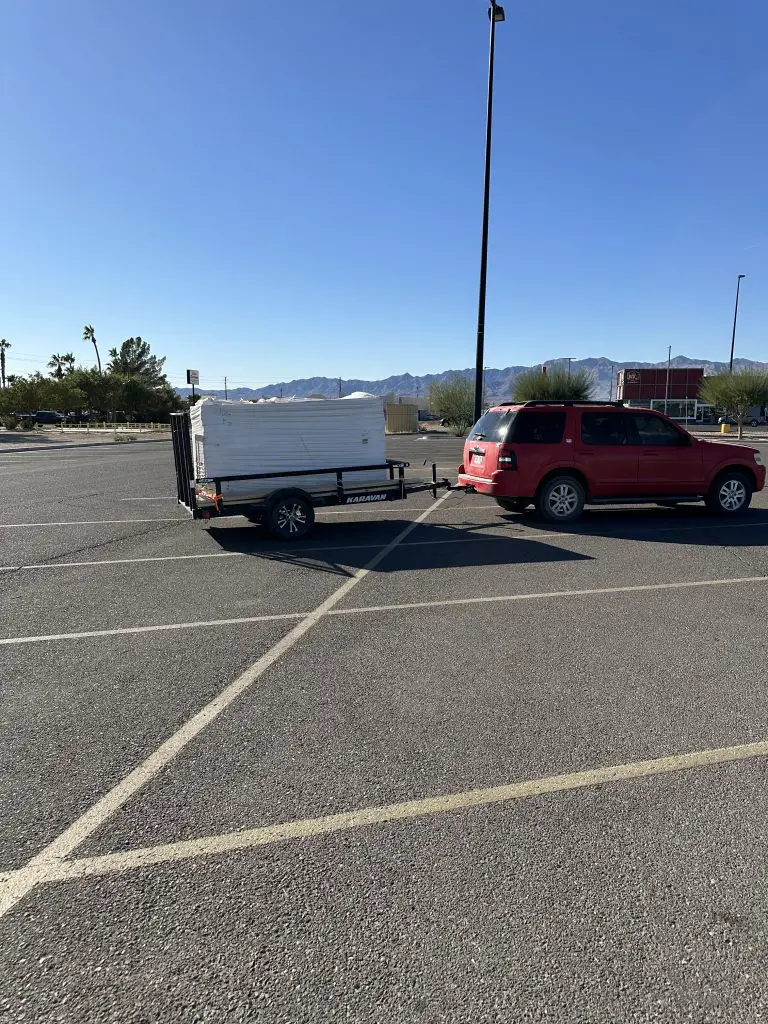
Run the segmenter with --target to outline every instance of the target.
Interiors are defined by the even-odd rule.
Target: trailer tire
[[[264,518],[264,523],[271,534],[280,540],[295,541],[305,536],[313,529],[315,518],[314,507],[310,498],[305,492],[297,490],[282,492],[274,497],[270,502]]]

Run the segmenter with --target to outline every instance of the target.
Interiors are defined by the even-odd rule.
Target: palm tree
[[[75,357],[73,353],[69,352],[62,357],[62,362],[65,373],[73,373],[75,369]]]
[[[10,343],[4,338],[0,340],[0,385],[4,389],[6,386],[6,350],[11,347]]]
[[[83,339],[87,341],[91,341],[95,349],[99,373],[101,373],[102,367],[98,348],[94,329],[92,325],[85,325],[83,331]]]
[[[61,379],[64,375],[67,361],[67,357],[56,353],[54,353],[49,361],[47,365],[53,370],[50,376],[56,379]]]

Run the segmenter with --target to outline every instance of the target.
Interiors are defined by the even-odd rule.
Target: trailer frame
[[[192,448],[189,413],[171,413],[171,432],[177,487],[177,503],[186,509],[194,519],[209,520],[225,517],[244,516],[254,522],[264,523],[274,535],[282,539],[294,540],[306,535],[314,526],[314,508],[337,505],[370,504],[407,499],[408,494],[429,491],[436,497],[438,488],[451,488],[450,481],[437,479],[436,464],[431,467],[431,481],[406,485],[405,472],[411,463],[389,459],[382,463],[347,466],[314,467],[310,469],[261,473],[196,477]],[[225,502],[222,484],[237,481],[264,481],[280,478],[281,486],[258,497]],[[344,474],[386,469],[389,478],[381,483],[345,485]],[[301,477],[335,476],[335,485],[326,490],[310,492],[301,488]],[[297,486],[285,485],[285,479],[296,480]]]

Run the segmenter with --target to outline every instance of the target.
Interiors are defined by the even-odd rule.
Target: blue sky
[[[473,365],[479,255],[488,25],[484,0],[443,0],[438,4],[320,0],[305,4],[196,0],[5,0],[0,11],[0,66],[4,152],[0,167],[0,334],[11,342],[8,371],[33,371],[56,349],[90,360],[81,325],[93,323],[103,351],[135,333],[150,341],[176,383],[191,365],[211,387],[223,377],[252,385],[312,375],[374,378],[407,371],[419,373]],[[562,355],[662,360],[667,352],[727,359],[736,275],[744,272],[737,354],[768,360],[768,48],[768,4],[763,0],[644,0],[643,4],[600,0],[509,0],[506,23],[498,27],[486,363],[498,367]]]

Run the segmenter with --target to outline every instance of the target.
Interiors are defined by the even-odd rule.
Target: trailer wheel
[[[314,508],[311,501],[305,493],[298,491],[282,493],[271,502],[264,519],[265,524],[270,532],[279,539],[292,541],[297,540],[309,533],[313,527],[315,519]]]

